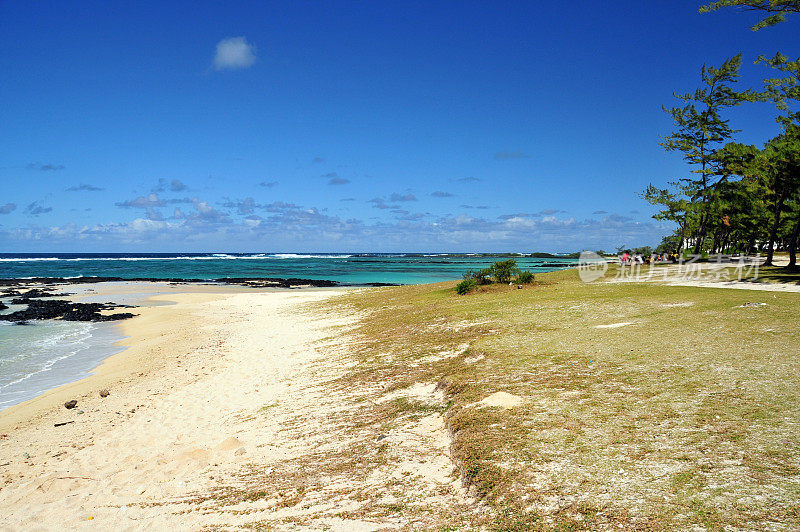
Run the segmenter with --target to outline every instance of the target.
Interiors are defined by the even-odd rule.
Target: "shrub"
[[[473,280],[477,284],[482,285],[491,284],[490,276],[493,274],[490,268],[479,270],[470,270],[463,275],[464,280]]]
[[[534,274],[529,271],[521,271],[518,275],[516,281],[517,284],[528,284],[534,282]]]
[[[459,283],[456,287],[456,292],[460,295],[466,294],[471,290],[479,283],[474,279],[465,279]]]
[[[517,272],[516,263],[516,259],[506,259],[508,260],[495,262],[490,268],[491,273],[498,283],[509,283],[515,272]]]

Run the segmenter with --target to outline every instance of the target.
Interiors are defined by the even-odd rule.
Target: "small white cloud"
[[[216,52],[213,63],[215,70],[236,69],[240,69],[247,68],[253,65],[256,60],[255,51],[255,46],[247,42],[244,37],[232,37],[221,40],[216,47]]]

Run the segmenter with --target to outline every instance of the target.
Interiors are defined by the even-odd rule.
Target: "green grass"
[[[787,527],[800,527],[798,488],[800,456],[800,333],[797,326],[799,294],[622,283],[580,283],[574,270],[537,275],[537,283],[521,290],[503,285],[483,286],[464,296],[455,295],[454,283],[389,288],[346,294],[331,304],[356,309],[365,317],[354,331],[353,354],[359,363],[337,382],[342,387],[379,385],[385,390],[399,389],[418,381],[439,383],[450,403],[444,414],[454,439],[452,453],[473,491],[495,510],[489,526],[505,530],[555,529],[572,530],[622,525],[627,528],[666,529],[694,526],[717,528],[727,526],[758,527],[767,517]],[[390,425],[395,418],[424,414],[428,408],[405,400],[378,405],[364,404],[363,421]],[[524,405],[515,409],[476,408],[475,402],[499,390],[525,397]],[[742,304],[762,301],[766,306],[742,308]],[[631,322],[616,329],[595,326]]]

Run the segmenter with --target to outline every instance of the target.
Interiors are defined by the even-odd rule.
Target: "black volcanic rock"
[[[28,299],[48,297],[61,297],[71,295],[67,293],[53,293],[53,288],[47,287],[42,288],[34,288],[26,291],[22,291],[12,288],[5,288],[0,294],[5,297],[23,298]]]
[[[323,280],[319,280],[295,278],[222,278],[213,281],[221,283],[241,285],[258,288],[265,287],[274,287],[291,288],[295,286],[330,287],[339,285],[337,281]]]
[[[43,289],[35,288],[27,291],[17,294],[18,297],[23,298],[31,299],[35,298],[50,297],[61,297],[66,296],[71,294],[63,293],[52,293],[53,288],[45,288]]]
[[[7,314],[0,315],[0,320],[19,322],[31,320],[62,319],[66,321],[89,321],[96,322],[121,320],[135,316],[131,313],[118,313],[106,315],[100,313],[100,311],[113,309],[119,307],[113,304],[91,303],[77,303],[64,300],[43,300],[34,299],[27,300],[28,308]]]
[[[4,310],[10,308],[6,305],[5,305],[1,300],[0,303],[0,310]]]

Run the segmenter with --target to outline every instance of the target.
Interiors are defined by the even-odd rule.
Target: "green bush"
[[[461,295],[467,294],[471,290],[478,285],[477,281],[474,279],[465,279],[459,283],[456,287],[456,292]]]
[[[489,269],[497,283],[507,283],[511,281],[512,277],[518,270],[516,267],[516,259],[506,259],[508,260],[495,262]]]
[[[534,274],[529,271],[521,271],[518,275],[516,281],[517,284],[528,284],[534,282]]]
[[[486,268],[479,270],[470,270],[462,275],[465,280],[473,280],[476,284],[480,285],[484,285],[491,284],[490,276],[493,274],[490,268]]]

